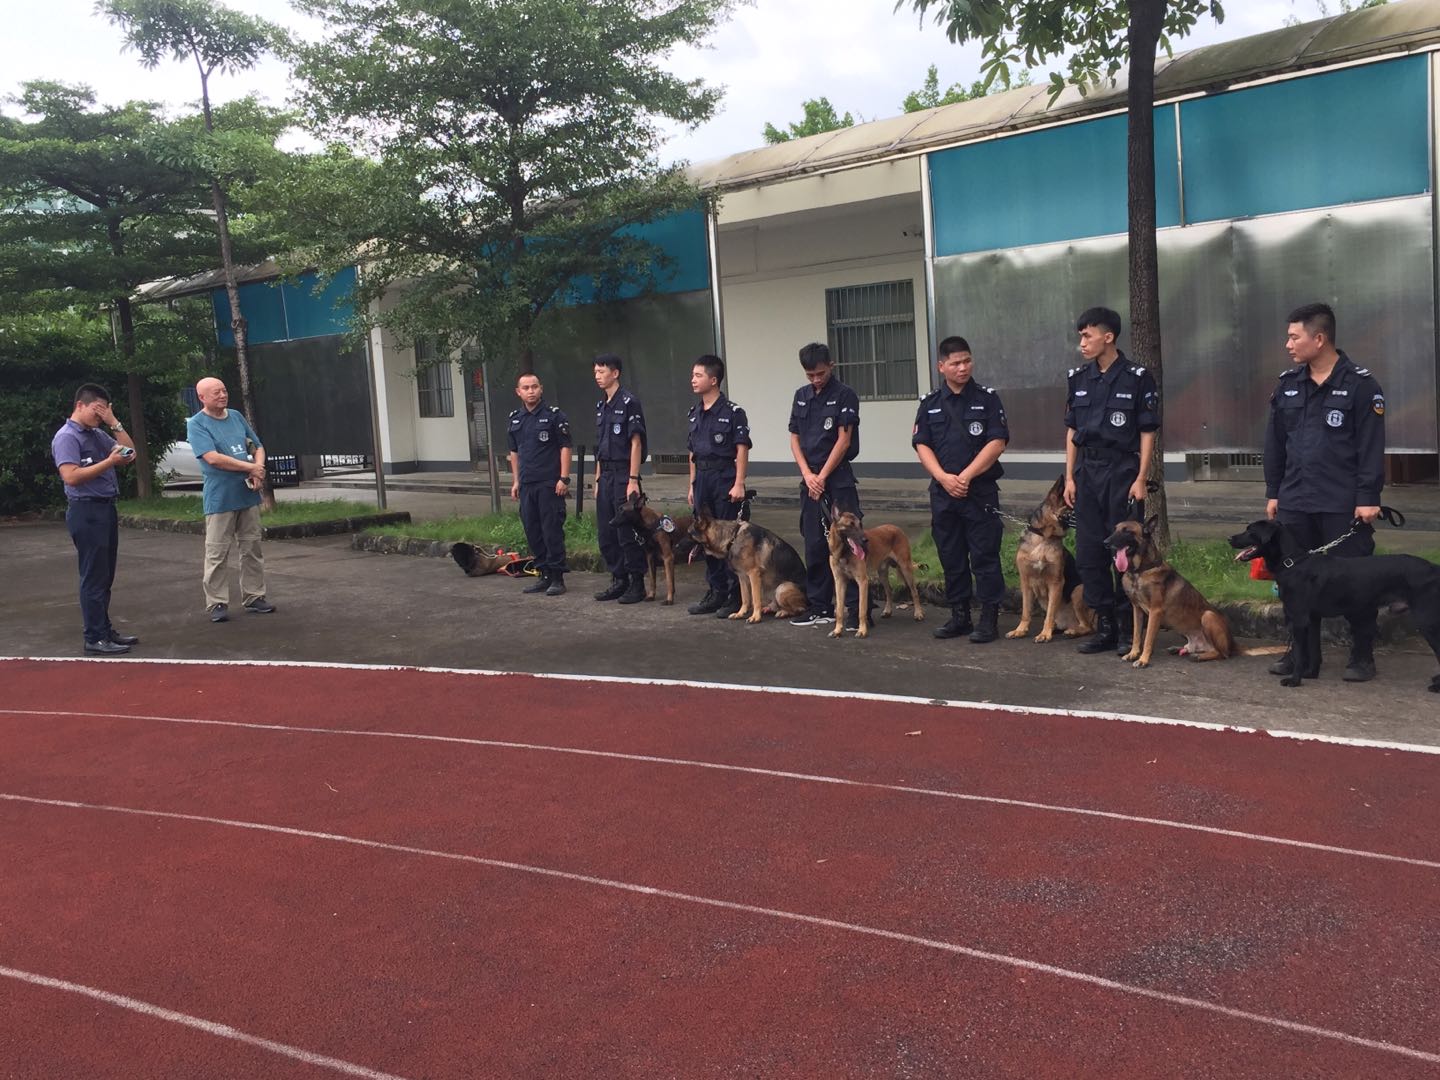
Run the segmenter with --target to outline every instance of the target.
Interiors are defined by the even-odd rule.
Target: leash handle
[[[1377,520],[1383,520],[1393,527],[1398,528],[1404,527],[1406,523],[1406,518],[1404,514],[1397,510],[1388,506],[1381,505],[1380,514]]]

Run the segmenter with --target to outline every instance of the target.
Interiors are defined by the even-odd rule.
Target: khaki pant
[[[264,564],[261,549],[261,525],[259,505],[245,509],[206,515],[204,578],[205,605],[208,611],[218,604],[230,604],[229,555],[232,545],[237,545],[239,550],[240,580],[243,603],[248,604],[265,595]]]

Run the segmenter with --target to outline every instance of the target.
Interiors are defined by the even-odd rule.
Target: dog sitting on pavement
[[[763,613],[771,611],[778,617],[791,618],[807,609],[804,562],[794,548],[775,533],[747,520],[719,520],[703,510],[696,514],[690,525],[689,536],[703,550],[713,556],[727,560],[737,577],[741,595],[741,607],[731,618],[758,624]],[[772,597],[772,605],[766,605],[764,599],[767,595]]]
[[[1035,605],[1043,606],[1045,614],[1041,630],[1034,640],[1041,643],[1051,641],[1057,628],[1070,637],[1086,636],[1094,631],[1094,614],[1083,599],[1083,588],[1073,556],[1063,543],[1070,524],[1070,509],[1063,500],[1064,478],[1062,474],[1032,514],[1016,553],[1016,562],[1022,599],[1022,611],[1019,625],[1007,634],[1007,638],[1022,638],[1030,632]]]
[[[831,520],[828,533],[829,559],[835,586],[836,623],[830,637],[842,636],[845,617],[845,593],[849,580],[855,580],[858,591],[857,637],[867,637],[869,628],[869,587],[872,574],[878,576],[886,600],[880,617],[889,618],[894,610],[889,568],[897,568],[910,591],[913,603],[913,618],[919,622],[925,617],[915,581],[915,570],[908,536],[897,526],[887,524],[863,530],[859,517],[850,512],[843,512]]]

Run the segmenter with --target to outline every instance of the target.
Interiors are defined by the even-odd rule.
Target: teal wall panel
[[[640,238],[658,247],[671,261],[671,265],[657,274],[655,292],[659,294],[675,294],[709,289],[710,282],[707,229],[704,211],[698,206],[643,225],[628,226],[618,231],[621,235]],[[591,278],[585,277],[576,280],[566,299],[569,304],[583,305],[594,301],[598,292]],[[641,290],[632,285],[616,289],[614,299],[627,300],[641,295]]]
[[[1126,165],[1127,120],[1121,115],[956,147],[929,156],[936,256],[1055,242],[1125,232],[1128,228]],[[1155,109],[1157,221],[1161,227],[1179,224],[1179,187],[1173,105]]]
[[[1224,220],[1421,193],[1429,190],[1427,57],[1416,56],[1280,82],[1184,102],[1180,104],[1187,222]]]
[[[314,290],[319,278],[313,271],[300,275],[296,281],[250,283],[240,286],[241,310],[247,321],[248,342],[258,344],[342,334],[348,331],[351,312],[350,295],[355,285],[355,268],[342,269],[318,294]],[[227,296],[223,288],[212,291],[218,342],[225,347],[234,347]]]

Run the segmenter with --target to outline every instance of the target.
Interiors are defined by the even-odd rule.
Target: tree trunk
[[[116,302],[121,326],[120,337],[127,370],[127,403],[130,423],[129,432],[136,451],[134,466],[136,473],[138,494],[141,499],[149,499],[154,495],[153,477],[144,412],[143,380],[141,374],[134,370],[135,343],[132,306],[128,297],[119,297]]]
[[[1129,56],[1127,173],[1128,177],[1129,281],[1132,360],[1150,370],[1156,382],[1162,418],[1164,405],[1157,247],[1154,139],[1154,90],[1155,56],[1163,23],[1166,0],[1131,0],[1128,33]],[[1146,514],[1159,516],[1155,537],[1163,553],[1170,548],[1167,495],[1164,483],[1163,431],[1157,431],[1149,478],[1158,488],[1146,501]]]

